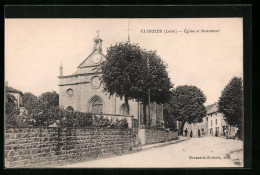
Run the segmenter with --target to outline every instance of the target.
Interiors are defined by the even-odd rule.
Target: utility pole
[[[148,125],[149,127],[151,123],[150,119],[151,121],[150,114],[150,88],[148,88]],[[149,58],[147,58],[148,72],[148,76],[149,78],[150,71]]]

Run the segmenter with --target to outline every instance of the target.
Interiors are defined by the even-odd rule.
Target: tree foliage
[[[59,94],[54,91],[52,92],[46,92],[42,94],[38,97],[38,100],[42,103],[44,103],[48,106],[59,106]]]
[[[17,104],[16,100],[17,101],[15,97],[12,95],[6,92],[5,93],[5,114],[12,115],[12,114],[17,113],[17,105],[15,104]]]
[[[45,103],[39,103],[39,105],[29,114],[18,115],[14,114],[15,115],[10,115],[6,118],[5,125],[9,127],[26,127],[30,126],[41,127],[55,126],[60,127],[89,127],[87,128],[94,127],[103,127],[108,128],[123,129],[128,127],[128,123],[126,119],[121,119],[121,120],[113,118],[109,119],[102,116],[98,116],[93,114],[80,112],[76,111],[68,111],[61,108],[57,106],[49,106]]]
[[[229,125],[237,127],[239,127],[239,129],[242,125],[242,115],[243,103],[242,99],[243,89],[242,82],[242,78],[238,77],[233,77],[228,84],[224,89],[222,92],[221,96],[219,99],[218,104],[218,108],[219,112],[223,113],[224,116]]]
[[[204,105],[206,101],[206,97],[200,89],[195,86],[189,86],[186,85],[182,86],[178,86],[176,89],[172,90],[172,93],[171,98],[169,103],[165,104],[164,113],[170,122],[175,121],[177,120],[182,122],[181,132],[183,131],[183,127],[185,123],[186,122],[190,124],[193,123],[202,122],[202,118],[206,116],[206,109]]]
[[[5,120],[5,124],[10,125],[15,125],[20,126],[22,123],[23,122],[21,118],[19,118],[19,109],[17,107],[17,100],[14,96],[10,94],[5,91],[5,114],[4,118]]]
[[[129,107],[128,102],[129,99],[135,99],[140,101],[147,105],[148,101],[148,88],[150,91],[150,98],[151,102],[161,103],[165,103],[169,100],[170,92],[169,90],[172,86],[166,70],[166,66],[161,59],[156,53],[155,51],[146,51],[140,48],[137,44],[132,44],[127,42],[125,43],[117,43],[113,46],[109,47],[107,51],[107,60],[101,66],[103,74],[102,76],[102,80],[104,84],[104,91],[112,95],[116,95],[121,98],[125,97],[124,98],[128,108]],[[148,58],[149,60],[149,67],[148,64]]]
[[[109,47],[107,50],[107,58],[106,62],[103,62],[102,69],[103,74],[102,75],[102,80],[104,84],[104,91],[111,95],[115,95],[121,98],[125,97],[125,102],[128,108],[128,99],[138,96],[136,95],[142,91],[141,87],[145,86],[145,81],[139,77],[146,75],[145,64],[145,60],[142,59],[142,50],[138,45],[127,42],[125,43],[117,43],[113,46]]]
[[[141,89],[135,98],[138,99],[146,104],[147,104],[148,100],[147,91],[150,90],[150,98],[151,102],[161,103],[165,103],[169,101],[171,93],[170,90],[173,87],[170,81],[167,70],[166,71],[167,66],[166,65],[155,51],[143,51],[143,59],[149,62],[145,64],[145,66],[146,74],[145,75],[140,77],[140,80],[145,82],[145,84],[140,84],[144,86],[138,86],[142,88]]]
[[[55,92],[48,92],[44,93],[38,98],[31,93],[28,92],[24,94],[24,105],[28,113],[20,113],[19,115],[19,110],[16,108],[15,97],[7,93],[6,92],[5,104],[6,108],[5,125],[9,127],[20,127],[37,126],[35,127],[43,126],[48,127],[46,126],[51,126],[54,124],[59,127],[98,127],[115,128],[122,129],[128,127],[128,123],[125,118],[121,120],[112,118],[108,119],[102,116],[97,116],[89,113],[85,113],[76,111],[75,112],[62,109],[58,105],[58,94]]]
[[[33,94],[29,92],[26,92],[25,94],[24,92],[23,101],[24,106],[29,113],[31,113],[31,111],[32,111],[36,108],[38,103],[39,103],[37,98],[38,97]]]

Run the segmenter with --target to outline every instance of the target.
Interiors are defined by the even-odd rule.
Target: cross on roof
[[[128,25],[128,42],[130,42],[130,31],[131,29],[129,27],[129,22]]]
[[[100,30],[99,29],[96,31],[97,35],[98,36],[99,36]]]

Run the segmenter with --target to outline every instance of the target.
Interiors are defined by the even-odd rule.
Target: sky
[[[207,98],[206,105],[217,102],[223,89],[234,76],[243,77],[243,33],[242,28],[243,22],[243,18],[165,18],[141,19],[143,18],[119,19],[114,19],[110,18],[106,19],[75,18],[71,19],[67,18],[51,19],[32,19],[29,18],[25,19],[5,19],[5,81],[8,81],[8,85],[23,92],[30,92],[38,96],[42,93],[49,91],[55,91],[59,93],[59,68],[62,60],[64,71],[64,75],[69,75],[73,73],[77,70],[77,66],[92,52],[93,46],[93,38],[97,35],[96,30],[100,31],[99,35],[103,40],[103,53],[106,54],[106,49],[117,42],[127,41],[129,33],[131,43],[137,43],[143,48],[149,50],[157,50],[157,53],[168,66],[167,69],[170,78],[175,87],[182,85],[191,85],[196,86],[201,89]],[[149,30],[158,30],[163,31],[160,33],[144,33]],[[214,30],[217,32],[201,32],[202,29],[207,30]],[[177,33],[165,33],[166,30],[177,31]]]

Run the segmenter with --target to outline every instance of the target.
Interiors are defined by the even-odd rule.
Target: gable
[[[78,66],[78,68],[82,68],[90,66],[95,66],[100,64],[101,62],[106,60],[105,54],[104,56],[102,53],[95,49],[82,63]],[[100,58],[100,62],[99,60]]]

